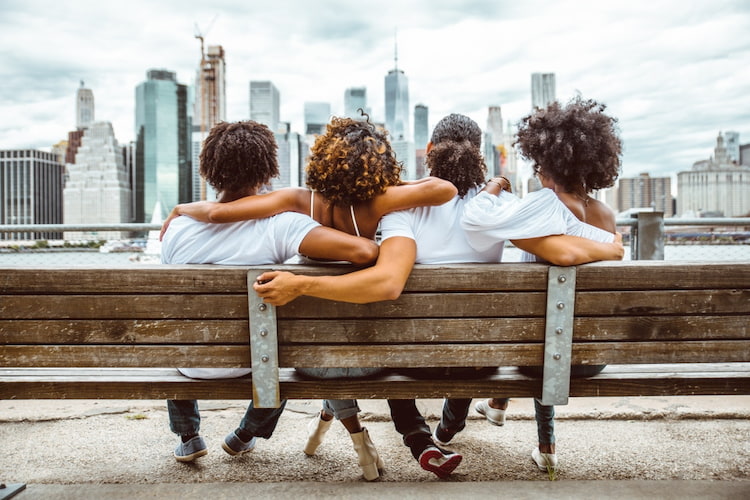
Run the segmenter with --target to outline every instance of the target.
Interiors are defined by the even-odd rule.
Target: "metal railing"
[[[619,231],[623,232],[626,242],[630,247],[630,260],[663,260],[665,256],[665,246],[671,233],[664,228],[668,227],[708,227],[712,229],[706,233],[719,235],[725,234],[715,228],[737,228],[742,235],[749,234],[745,239],[750,243],[750,217],[716,218],[664,218],[662,212],[641,212],[630,218],[619,218],[615,221]],[[76,232],[88,233],[88,239],[95,238],[97,232],[116,232],[142,235],[140,239],[147,238],[148,232],[159,231],[162,225],[151,223],[112,223],[108,224],[22,224],[0,225],[0,235],[11,233],[53,233],[58,234]],[[7,247],[11,245],[28,245],[34,243],[33,239],[14,240],[0,237],[0,242]],[[746,255],[750,255],[747,244],[741,241],[736,249],[741,251],[740,258],[731,260],[747,260]],[[43,242],[45,238],[37,238]]]

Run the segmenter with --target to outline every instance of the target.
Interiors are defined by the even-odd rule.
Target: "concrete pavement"
[[[245,410],[242,401],[202,401],[203,431],[210,453],[193,464],[179,464],[170,456],[178,439],[169,432],[164,401],[70,401],[0,401],[0,482],[28,484],[15,498],[261,498],[291,495],[312,498],[460,498],[511,494],[516,498],[750,498],[750,396],[654,398],[573,398],[569,405],[557,407],[557,443],[560,468],[555,481],[536,469],[529,456],[537,440],[531,400],[512,400],[505,427],[492,426],[472,410],[467,429],[456,437],[450,448],[464,455],[464,461],[449,480],[442,481],[418,467],[394,430],[384,401],[361,400],[362,418],[387,466],[384,475],[372,484],[362,479],[350,441],[342,426],[334,425],[314,458],[300,452],[306,437],[306,423],[319,410],[319,401],[290,401],[271,440],[261,440],[253,453],[232,458],[219,447],[224,435],[235,428]],[[433,427],[439,417],[441,400],[420,400],[421,408]]]

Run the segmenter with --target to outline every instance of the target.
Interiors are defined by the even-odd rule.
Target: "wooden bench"
[[[263,305],[248,287],[263,270],[288,268],[300,273],[327,274],[351,271],[349,266],[145,266],[132,268],[0,268],[0,399],[255,399],[256,406],[275,406],[280,398],[299,399],[343,398],[544,397],[546,403],[564,404],[569,396],[654,396],[719,394],[750,395],[750,262],[682,262],[636,261],[597,263],[567,268],[535,264],[416,265],[399,300],[359,305],[302,297],[280,308]],[[500,366],[494,373],[477,379],[419,380],[390,371],[365,379],[314,380],[301,377],[294,367],[412,367]],[[253,377],[219,380],[193,380],[178,374],[176,367],[253,367]],[[603,373],[587,379],[569,378],[570,364],[608,364]],[[545,377],[541,380],[525,377],[514,367],[544,364]]]

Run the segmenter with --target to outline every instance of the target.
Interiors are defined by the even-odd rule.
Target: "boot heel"
[[[380,474],[379,475],[378,467],[376,463],[360,466],[363,472],[364,478],[368,481],[372,481],[378,478]]]
[[[304,453],[309,456],[313,456],[320,445],[326,433],[329,429],[332,423],[333,419],[327,421],[322,419],[320,415],[319,415],[308,424],[308,438],[305,446],[303,450]]]
[[[379,469],[383,469],[384,464],[369,436],[367,430],[363,428],[362,431],[350,435],[354,445],[354,449],[358,456],[359,465],[363,472],[365,479],[369,481],[376,480],[379,476]]]

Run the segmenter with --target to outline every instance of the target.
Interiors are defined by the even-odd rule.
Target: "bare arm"
[[[378,256],[379,248],[375,242],[367,238],[354,236],[328,227],[318,226],[309,232],[301,242],[299,248],[300,253],[310,258],[339,261],[346,261],[360,265],[366,265],[375,262]]]
[[[386,300],[394,300],[399,297],[412,269],[416,256],[416,243],[410,238],[394,237],[386,240],[382,243],[376,264],[371,267],[340,276],[307,276],[277,271],[263,273],[259,278],[262,283],[254,283],[254,290],[264,301],[277,306],[283,305],[302,295],[353,303],[365,303]]]
[[[427,177],[418,181],[409,182],[396,186],[391,186],[387,188],[386,192],[374,198],[372,203],[375,210],[380,216],[396,211],[422,206],[434,206],[443,204],[454,198],[457,193],[457,189],[451,182],[435,177]]]
[[[304,188],[286,188],[264,194],[248,196],[229,202],[217,202],[201,201],[176,205],[164,223],[161,230],[160,239],[174,218],[181,215],[187,215],[199,221],[211,223],[224,223],[269,217],[284,212],[291,211],[309,215],[309,206],[303,202],[305,198],[304,193],[310,193]]]
[[[513,244],[523,250],[538,256],[554,265],[565,266],[577,265],[602,260],[622,260],[624,253],[624,248],[622,244],[622,237],[621,233],[615,233],[615,241],[611,243],[603,243],[579,237],[566,235],[559,235],[518,240],[512,240]]]

